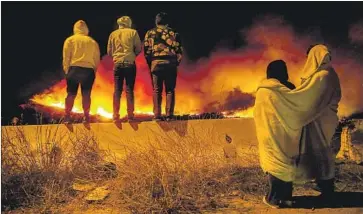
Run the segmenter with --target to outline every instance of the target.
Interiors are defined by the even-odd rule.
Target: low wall
[[[63,125],[65,124],[50,125],[6,126],[2,126],[2,141],[5,137],[14,141],[20,141],[18,136],[23,133],[27,140],[33,145],[39,144],[39,142],[46,143],[55,143],[62,145],[75,140],[81,136],[93,136],[99,144],[101,148],[111,151],[117,156],[122,157],[126,151],[126,147],[130,146],[134,144],[151,143],[157,140],[168,138],[177,141],[182,141],[185,139],[190,139],[197,138],[208,144],[212,144],[215,151],[229,157],[233,157],[245,149],[257,149],[257,141],[255,127],[253,118],[238,118],[239,119],[194,120],[190,120],[167,122],[157,122],[153,121],[132,123],[122,123],[118,124],[110,123],[92,123],[87,126],[83,124]]]
[[[109,150],[116,156],[120,157],[124,156],[127,147],[135,144],[152,143],[157,140],[170,139],[181,142],[186,139],[190,139],[197,138],[203,142],[213,145],[213,150],[218,153],[222,153],[227,157],[241,156],[246,149],[249,150],[257,151],[257,140],[255,127],[253,118],[240,118],[236,119],[196,120],[191,120],[167,122],[155,122],[119,123],[121,124],[107,123],[93,123],[88,126],[81,124],[66,125],[62,124],[52,125],[2,126],[2,141],[6,138],[19,141],[19,135],[23,135],[34,147],[38,142],[47,143],[56,143],[60,145],[67,144],[67,142],[74,141],[81,136],[91,136],[95,138],[101,148]],[[347,160],[353,161],[359,164],[363,162],[363,120],[353,120],[350,126],[344,127],[341,136],[341,145],[337,158]]]

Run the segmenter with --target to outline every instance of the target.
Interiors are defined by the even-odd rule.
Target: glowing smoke
[[[271,16],[257,19],[250,28],[241,30],[241,34],[249,45],[236,51],[217,49],[208,58],[204,58],[192,64],[182,64],[179,69],[176,93],[176,114],[199,113],[206,111],[241,111],[253,105],[254,99],[252,95],[261,79],[265,78],[267,65],[271,60],[282,59],[287,63],[290,79],[297,87],[300,83],[301,70],[306,60],[305,52],[308,46],[317,41],[308,35],[299,35],[295,33],[293,27],[279,17]],[[334,65],[341,81],[343,97],[339,107],[339,116],[347,116],[356,112],[363,111],[363,99],[362,92],[363,80],[362,63],[346,50],[333,49],[333,55]],[[113,61],[108,57],[104,57],[98,70],[92,94],[92,103],[91,112],[97,112],[101,111],[112,113],[113,76],[112,71]],[[152,90],[150,74],[143,56],[139,55],[136,60],[137,66],[137,75],[135,89],[135,97],[136,111],[152,113]],[[35,102],[48,105],[52,103],[63,103],[66,95],[65,85],[64,81],[51,88],[50,92],[37,95],[33,98]],[[121,114],[125,114],[125,99],[123,98],[121,104]],[[74,105],[80,107],[82,102],[79,95]]]

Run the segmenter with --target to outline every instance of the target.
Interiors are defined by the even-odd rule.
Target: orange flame
[[[102,61],[96,73],[96,79],[93,87],[92,94],[91,115],[99,115],[108,118],[112,118],[113,87],[112,72],[113,63],[109,56],[105,56]],[[138,71],[136,79],[135,90],[135,114],[153,115],[151,79],[146,63],[141,54],[137,59],[137,67]],[[203,102],[201,98],[203,93],[198,93],[186,90],[190,77],[187,76],[185,80],[181,74],[178,83],[180,85],[181,91],[177,91],[177,101],[176,114],[190,114],[197,115],[202,113]],[[63,80],[43,93],[35,95],[31,100],[31,101],[42,105],[55,107],[61,109],[65,109],[66,85],[66,81]],[[82,113],[81,93],[79,89],[75,103],[72,111],[76,113]],[[121,115],[126,115],[126,102],[124,93],[121,102]],[[240,113],[242,115],[252,117],[252,112],[250,115]],[[163,99],[163,105],[165,105],[165,101]],[[251,112],[250,110],[245,112]],[[243,110],[239,112],[244,112]]]
[[[189,64],[186,59],[179,68],[176,92],[176,105],[175,114],[199,114],[205,112],[212,103],[219,103],[218,110],[228,117],[253,117],[253,95],[249,100],[244,98],[239,102],[228,103],[232,91],[239,88],[242,93],[238,95],[242,97],[248,94],[253,94],[258,84],[265,77],[267,64],[273,60],[282,59],[287,63],[290,79],[297,87],[300,83],[301,70],[306,60],[305,52],[308,46],[316,41],[307,36],[296,35],[291,26],[287,24],[279,17],[268,17],[256,21],[250,29],[242,31],[248,46],[237,51],[221,50],[213,52],[207,59],[202,59],[195,63]],[[361,64],[358,60],[348,55],[346,51],[336,55],[333,49],[334,66],[341,80],[343,97],[339,107],[339,116],[347,116],[358,111],[363,111],[363,98],[361,94],[363,83]],[[97,114],[110,119],[112,115],[113,79],[113,64],[110,57],[104,56],[97,71],[95,83],[92,92],[91,114]],[[135,87],[135,114],[153,114],[151,77],[143,55],[141,54],[136,58],[137,72]],[[31,100],[36,103],[60,108],[64,108],[64,100],[66,96],[66,85],[64,80],[47,91],[34,96]],[[75,103],[73,112],[82,112],[81,95],[79,91]],[[126,101],[124,93],[121,102],[121,115],[126,115]],[[165,106],[165,98],[162,105]],[[227,105],[229,109],[223,109]]]

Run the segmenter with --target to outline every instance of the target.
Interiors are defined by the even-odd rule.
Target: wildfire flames
[[[208,58],[202,59],[194,63],[189,63],[186,58],[179,68],[176,92],[176,105],[175,114],[198,114],[206,112],[220,112],[227,117],[253,117],[254,92],[259,82],[265,77],[267,64],[273,60],[282,59],[287,63],[290,79],[297,87],[300,83],[301,70],[306,60],[306,49],[310,44],[318,42],[311,36],[302,36],[294,32],[293,28],[278,17],[265,17],[256,21],[251,28],[240,31],[248,45],[242,49],[232,51],[219,49],[212,53]],[[334,66],[340,78],[342,89],[343,97],[339,107],[339,116],[348,116],[353,113],[363,110],[363,98],[361,94],[363,83],[362,63],[358,61],[359,57],[342,50],[332,47]],[[112,118],[113,76],[113,63],[110,57],[104,56],[97,71],[95,83],[92,92],[91,114],[97,114],[107,118]],[[135,86],[135,114],[153,114],[151,77],[144,57],[141,53],[136,59],[137,69],[137,74]],[[34,96],[31,101],[42,105],[63,108],[66,95],[66,84],[63,80],[48,90]],[[81,95],[79,90],[75,103],[73,112],[82,112]],[[126,115],[126,104],[125,93],[121,100],[121,115]],[[165,96],[162,104],[165,106]]]
[[[202,91],[198,84],[203,82],[201,74],[196,75],[192,73],[188,73],[184,71],[185,67],[182,67],[178,73],[178,77],[176,97],[176,115],[189,114],[200,114],[206,112],[219,112],[228,117],[238,116],[241,117],[252,117],[253,111],[254,98],[251,94],[243,93],[240,89],[236,88],[231,92],[226,91],[220,86],[220,93],[212,94],[208,94],[208,90]],[[96,115],[100,115],[107,118],[112,118],[113,74],[112,68],[113,64],[111,57],[105,56],[102,60],[96,74],[96,78],[92,93],[92,97],[91,114]],[[135,114],[153,115],[152,92],[151,79],[150,74],[143,56],[139,55],[136,60],[137,68],[137,74],[135,86]],[[31,101],[39,104],[65,109],[66,85],[66,81],[63,80],[47,91],[34,96]],[[81,95],[79,89],[73,110],[76,113],[83,113]],[[121,115],[126,115],[126,98],[124,93],[121,102]],[[217,98],[204,105],[204,98],[212,95]],[[226,103],[220,102],[218,98],[221,94],[225,94]],[[163,99],[163,107],[165,104],[165,99]],[[212,68],[207,68],[207,73]]]

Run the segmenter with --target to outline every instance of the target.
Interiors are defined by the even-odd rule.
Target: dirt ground
[[[327,207],[323,208],[317,208],[309,207],[305,208],[283,209],[276,209],[270,208],[264,204],[254,196],[250,198],[243,199],[240,197],[234,197],[226,199],[229,203],[229,207],[227,208],[212,210],[202,210],[199,212],[195,212],[193,213],[212,214],[229,214],[252,213],[265,213],[274,214],[297,213],[306,213],[329,214],[358,214],[363,213],[363,207],[362,203],[359,204],[352,207],[344,207],[343,203],[343,207],[331,208]],[[131,212],[114,207],[111,207],[103,205],[92,205],[85,209],[76,209],[71,213],[76,214],[121,214],[119,213],[131,214]],[[363,201],[362,193],[359,198]]]
[[[318,192],[301,188],[297,188],[296,193],[294,196],[297,202],[296,208],[290,209],[274,209],[267,206],[262,202],[262,196],[250,195],[226,196],[224,200],[228,207],[226,208],[210,210],[202,210],[195,212],[187,212],[190,213],[213,214],[222,214],[259,213],[279,214],[292,213],[306,213],[329,214],[358,214],[363,213],[363,192],[343,192],[337,193],[336,202],[330,204],[325,206],[318,206],[318,197],[317,199]],[[76,199],[73,203],[64,206],[58,213],[87,214],[131,214],[131,212],[121,208],[116,204],[112,202],[112,198],[116,195],[112,195],[102,203],[84,203]],[[6,212],[9,214],[30,213],[40,213],[30,210],[25,209],[10,212]]]
[[[231,194],[223,195],[222,200],[223,208],[200,210],[192,212],[178,212],[181,213],[221,214],[256,213],[281,214],[292,213],[344,214],[342,213],[354,214],[363,213],[363,182],[362,178],[363,166],[359,165],[345,164],[337,166],[339,172],[336,177],[336,192],[334,201],[331,201],[324,205],[321,204],[318,197],[319,193],[312,188],[316,185],[312,182],[301,185],[294,185],[294,198],[296,202],[295,208],[283,209],[274,209],[269,207],[262,202],[262,191],[257,191],[248,193],[244,191],[246,187],[231,192]],[[81,194],[72,200],[62,205],[58,206],[57,211],[45,211],[34,208],[30,209],[22,208],[8,212],[1,212],[9,214],[32,213],[37,214],[41,213],[50,214],[60,213],[71,214],[131,214],[131,212],[124,208],[119,199],[120,195],[117,191],[117,188],[114,184],[110,194],[105,200],[98,202],[86,202]],[[251,186],[252,182],[244,185]],[[236,186],[241,185],[241,183],[235,183]],[[177,212],[171,212],[171,214],[176,214]],[[158,214],[157,211],[151,214]]]

